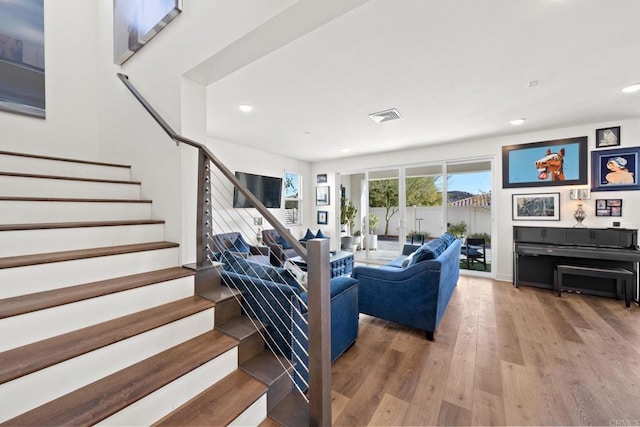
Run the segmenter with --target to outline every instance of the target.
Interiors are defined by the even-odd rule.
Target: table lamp
[[[570,192],[570,200],[578,200],[578,206],[574,214],[574,218],[575,218],[577,222],[574,226],[574,228],[586,228],[583,222],[586,217],[586,213],[583,209],[583,205],[582,201],[590,199],[590,193],[588,189],[572,189]]]

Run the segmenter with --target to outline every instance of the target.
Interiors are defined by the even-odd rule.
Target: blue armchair
[[[219,258],[225,268],[220,272],[223,285],[236,288],[243,292],[242,306],[245,314],[262,322],[267,328],[266,340],[269,347],[298,365],[302,365],[306,368],[296,370],[294,380],[303,391],[308,381],[308,341],[307,337],[308,331],[307,292],[299,286],[287,270],[255,263],[226,252]],[[331,317],[331,357],[332,363],[354,343],[358,335],[358,281],[346,276],[330,279]]]
[[[261,247],[250,245],[239,232],[228,232],[214,235],[211,240],[211,250],[215,253],[221,254],[226,251],[231,251],[242,257],[264,264],[269,264],[270,252],[268,247]]]

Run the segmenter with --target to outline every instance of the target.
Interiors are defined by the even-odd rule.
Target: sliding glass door
[[[489,159],[470,162],[450,163],[446,165],[447,179],[447,228],[449,232],[464,240],[461,258],[461,269],[482,272],[491,272],[492,208],[491,199],[492,177],[492,163]]]
[[[435,163],[377,170],[341,175],[340,180],[346,202],[353,204],[357,210],[352,227],[342,228],[341,235],[353,235],[360,245],[354,247],[356,261],[376,264],[385,264],[400,255],[405,243],[421,244],[448,231],[463,240],[465,247],[460,256],[462,271],[471,271],[475,274],[491,274],[492,269],[491,246],[493,223],[491,196],[493,177],[493,159],[486,158],[463,161]]]

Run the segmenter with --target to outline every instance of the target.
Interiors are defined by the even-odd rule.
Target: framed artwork
[[[592,151],[591,156],[592,191],[609,191],[632,190],[640,190],[640,183],[638,177],[638,169],[640,165],[640,147],[631,147],[627,148]]]
[[[318,211],[317,214],[317,223],[320,225],[327,225],[328,223],[328,212],[326,211]]]
[[[539,193],[535,194],[512,194],[512,218],[514,221],[519,220],[551,221],[560,221],[560,193]]]
[[[22,0],[18,1],[0,1],[0,111],[23,115],[42,119],[46,118],[45,79],[45,42],[44,19],[44,0]]]
[[[596,199],[596,216],[603,216],[622,217],[622,199]]]
[[[172,21],[182,10],[182,0],[114,0],[114,23],[113,27],[114,45],[114,63],[120,65],[124,63]]]
[[[599,129],[596,130],[596,148],[617,146],[621,146],[620,126],[616,127],[612,127]]]
[[[507,146],[502,147],[503,181],[503,188],[538,187],[574,185],[585,185],[588,181],[587,167],[588,157],[587,136]]]
[[[327,183],[327,174],[318,174],[317,177],[317,183],[319,184],[323,183]]]
[[[317,187],[316,188],[316,205],[318,206],[329,205],[330,203],[329,186],[319,186]]]

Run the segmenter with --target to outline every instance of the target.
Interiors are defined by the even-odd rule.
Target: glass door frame
[[[369,212],[369,187],[370,173],[391,170],[398,170],[398,202],[399,206],[397,222],[398,226],[398,237],[401,251],[407,237],[407,216],[406,195],[406,171],[411,168],[440,166],[442,179],[442,197],[440,235],[447,230],[446,223],[448,216],[447,183],[449,166],[470,163],[489,162],[491,175],[491,210],[490,214],[492,247],[494,248],[493,253],[497,253],[496,246],[498,242],[496,220],[497,198],[495,191],[496,187],[495,156],[481,156],[477,157],[407,164],[398,166],[377,167],[340,172],[336,173],[337,185],[339,189],[342,176],[363,174],[364,178],[366,191],[361,200],[366,199],[361,217],[368,218]],[[481,272],[460,270],[466,275],[490,278],[495,278],[499,260],[491,258],[492,268],[488,273]],[[365,263],[376,263],[371,258],[369,248],[365,248]],[[337,223],[337,230],[339,236],[340,225]],[[365,234],[369,230],[363,230],[363,239]]]

